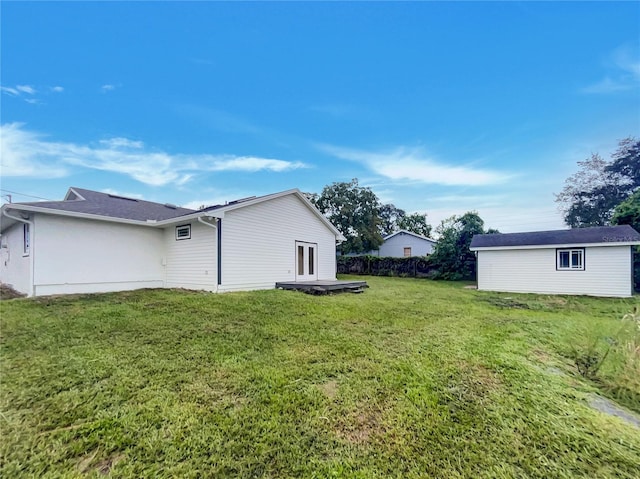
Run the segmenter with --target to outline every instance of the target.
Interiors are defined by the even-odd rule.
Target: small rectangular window
[[[29,255],[30,253],[30,226],[28,223],[24,223],[23,226],[23,254],[25,255]]]
[[[183,240],[190,239],[191,237],[191,230],[190,225],[183,225],[181,226],[177,226],[176,229],[176,240]]]
[[[411,247],[404,247],[404,257],[411,257]]]
[[[583,247],[579,249],[567,249],[557,250],[557,270],[584,270],[584,258],[585,252]]]

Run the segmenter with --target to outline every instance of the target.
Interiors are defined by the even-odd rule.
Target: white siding
[[[204,225],[196,220],[191,222],[191,239],[176,240],[175,226],[165,228],[164,237],[166,255],[165,259],[166,267],[166,287],[176,287],[190,289],[201,289],[211,291],[215,291],[217,287],[217,229]]]
[[[429,241],[401,232],[386,240],[380,247],[379,252],[379,256],[384,257],[404,257],[404,247],[411,247],[411,256],[425,256],[431,254],[433,250],[433,244]]]
[[[2,248],[0,248],[0,281],[11,286],[17,291],[26,294],[30,294],[31,276],[31,260],[30,256],[25,256],[23,246],[23,223],[17,223],[2,234],[1,240]],[[34,254],[33,245],[32,243],[30,254]],[[33,230],[31,234],[33,237]]]
[[[478,251],[478,290],[552,294],[569,294],[618,297],[629,297],[632,293],[632,266],[630,246],[610,246],[605,247],[586,247],[585,252],[585,271],[556,271],[556,248]]]
[[[31,247],[35,247],[35,295],[116,291],[152,287],[162,287],[164,283],[164,269],[162,265],[163,249],[163,231],[146,227],[56,216],[36,215],[35,222],[35,241]]]
[[[248,289],[273,288],[278,281],[295,281],[295,241],[317,243],[317,254],[318,280],[336,280],[336,254],[334,234],[298,197],[292,194],[227,212],[222,222],[222,282],[220,291]]]

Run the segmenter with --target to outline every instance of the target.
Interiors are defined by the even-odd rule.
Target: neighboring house
[[[470,248],[477,253],[478,290],[532,293],[628,297],[633,294],[633,259],[632,246],[640,244],[640,234],[627,224],[623,226],[595,227],[565,230],[522,233],[477,235],[473,237]]]
[[[435,248],[436,241],[427,237],[405,230],[400,230],[389,235],[383,238],[384,241],[378,250],[374,250],[363,253],[349,253],[344,256],[364,256],[369,255],[383,257],[403,257],[426,256],[431,254]]]
[[[377,254],[382,257],[401,257],[424,256],[430,255],[433,251],[436,241],[424,236],[405,230],[400,230],[384,238],[384,242],[380,247]]]
[[[198,211],[71,187],[63,201],[6,204],[2,206],[0,220],[0,281],[30,296],[70,293],[104,292],[148,288],[182,288],[204,290],[215,292],[272,288],[281,281],[336,280],[336,242],[344,239],[337,229],[296,189],[265,196],[248,198]]]

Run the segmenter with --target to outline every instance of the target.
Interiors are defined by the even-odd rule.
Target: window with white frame
[[[585,251],[583,247],[578,249],[557,249],[557,270],[585,270]]]
[[[23,227],[23,254],[25,255],[29,255],[30,253],[30,224],[24,222]]]
[[[190,224],[186,225],[176,226],[176,240],[183,240],[190,239],[191,237],[191,225]]]

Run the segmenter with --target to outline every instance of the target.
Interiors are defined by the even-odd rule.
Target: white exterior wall
[[[164,286],[163,247],[163,231],[158,229],[116,223],[46,215],[35,215],[35,237],[32,245],[35,249],[35,269],[34,273],[35,295],[105,292]]]
[[[213,227],[205,225],[196,220],[186,223],[191,225],[191,239],[176,240],[175,225],[164,229],[165,261],[166,267],[165,286],[171,288],[199,289],[210,291],[216,291],[217,287],[217,230]]]
[[[384,242],[380,247],[379,252],[379,256],[384,257],[404,257],[404,247],[411,247],[411,256],[425,256],[431,254],[433,250],[433,244],[426,240],[404,233],[398,233]]]
[[[222,224],[222,284],[218,291],[261,289],[273,288],[278,281],[295,281],[296,241],[317,243],[317,262],[318,280],[336,280],[336,241],[334,233],[295,195],[287,195],[246,207],[226,212]]]
[[[632,262],[630,246],[585,247],[584,263],[586,270],[556,270],[556,248],[490,250],[478,251],[478,290],[530,293],[628,297],[632,295]]]
[[[0,242],[2,246],[0,249],[0,282],[10,285],[17,291],[26,294],[30,294],[31,276],[31,260],[30,256],[24,255],[23,234],[23,223],[17,223],[3,233]],[[31,245],[31,250],[30,255],[33,254],[33,245]],[[33,235],[33,230],[30,234]]]

